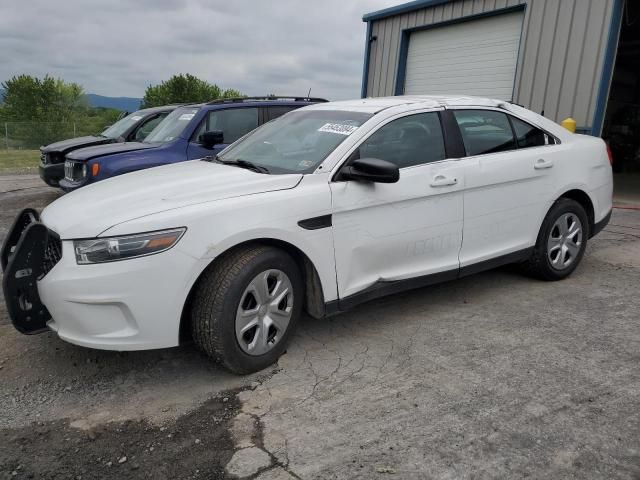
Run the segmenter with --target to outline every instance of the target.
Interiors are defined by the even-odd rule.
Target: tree
[[[84,111],[88,108],[83,89],[78,83],[67,83],[60,79],[56,79],[48,75],[41,79],[27,75],[15,76],[1,84],[4,91],[3,115],[8,121],[66,122],[72,120],[80,111]]]
[[[41,79],[27,75],[14,76],[0,85],[4,90],[4,102],[2,110],[3,120],[11,123],[11,137],[15,145],[24,148],[32,148],[47,144],[62,138],[73,136],[73,126],[70,122],[80,114],[85,114],[88,108],[82,87],[75,83],[67,83],[60,79],[54,78],[48,75]]]
[[[238,91],[233,89],[227,89],[223,91],[219,86],[198,78],[190,74],[181,74],[173,76],[168,80],[156,85],[151,85],[147,87],[143,100],[143,107],[150,107],[178,103],[205,102],[220,98],[239,97],[243,95]]]
[[[0,119],[8,124],[9,136],[13,145],[18,148],[33,148],[76,135],[99,132],[108,124],[113,122],[115,112],[107,111],[95,111],[89,108],[83,88],[78,83],[71,83],[46,75],[42,79],[26,75],[19,75],[1,83],[0,87],[4,90],[4,102],[0,111]]]

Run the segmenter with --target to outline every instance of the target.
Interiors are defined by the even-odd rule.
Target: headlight
[[[74,241],[74,248],[77,264],[89,264],[115,261],[155,254],[167,250],[177,243],[186,230],[186,228],[175,229],[125,236]]]

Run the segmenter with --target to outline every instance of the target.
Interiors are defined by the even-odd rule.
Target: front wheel
[[[300,271],[295,261],[282,250],[266,246],[253,246],[236,251],[217,262],[204,274],[195,292],[191,322],[193,339],[200,348],[235,373],[251,373],[265,368],[275,362],[284,353],[286,345],[301,314],[303,297],[303,286]]]
[[[559,280],[565,278],[573,272],[583,257],[589,234],[589,226],[587,214],[582,206],[576,201],[566,198],[561,198],[550,209],[541,227],[536,244],[530,258],[524,264],[526,270],[533,275],[546,280]]]

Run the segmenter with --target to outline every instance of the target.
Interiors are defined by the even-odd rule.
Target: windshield
[[[128,129],[143,119],[144,115],[139,112],[135,112],[128,115],[118,121],[103,131],[101,135],[108,138],[117,139],[120,137],[124,136]]]
[[[245,161],[266,168],[273,173],[310,173],[341,143],[360,126],[371,117],[371,114],[356,112],[324,110],[299,110],[287,114],[262,126],[228,148],[218,157],[222,161]]]
[[[173,140],[180,135],[197,112],[198,108],[183,107],[176,109],[172,112],[151,131],[144,141],[144,143],[165,143]]]

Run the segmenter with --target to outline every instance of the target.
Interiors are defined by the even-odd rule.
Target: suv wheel
[[[525,269],[534,275],[545,280],[561,280],[573,272],[581,260],[585,250],[589,233],[588,217],[583,207],[576,201],[562,197],[552,207],[545,218],[539,233],[532,255],[525,263]]]
[[[234,252],[218,261],[205,273],[198,286],[194,298],[191,322],[193,339],[200,348],[235,373],[250,373],[263,369],[272,364],[284,353],[286,345],[301,314],[303,297],[303,289],[300,271],[294,260],[280,249],[264,246],[254,246]]]

